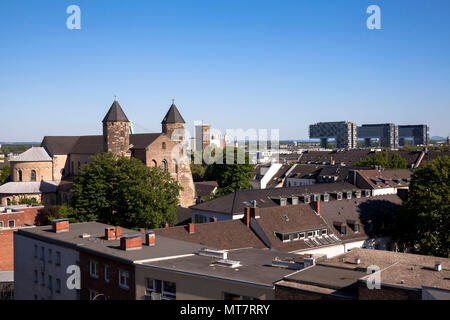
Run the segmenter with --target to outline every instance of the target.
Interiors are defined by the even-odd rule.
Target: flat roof
[[[162,261],[146,262],[140,265],[143,268],[152,268],[163,269],[170,271],[190,274],[198,276],[203,276],[217,278],[226,280],[250,283],[269,287],[273,287],[274,282],[281,280],[284,277],[296,271],[297,270],[271,266],[272,261],[275,257],[282,258],[291,258],[301,262],[303,260],[297,255],[284,253],[273,250],[249,248],[247,249],[238,249],[228,251],[228,260],[239,261],[241,266],[235,268],[220,266],[213,263],[221,259],[212,257],[197,255],[167,260]]]
[[[142,237],[143,244],[142,249],[127,251],[120,249],[120,239],[116,240],[106,240],[104,237],[106,228],[114,226],[96,222],[87,222],[85,223],[76,223],[70,224],[68,232],[55,233],[51,226],[44,226],[27,229],[22,229],[18,230],[18,234],[77,250],[83,250],[109,258],[119,260],[126,263],[132,263],[140,260],[157,259],[196,253],[199,249],[206,247],[197,244],[168,238],[160,236],[156,237],[155,246],[149,246],[145,245],[145,233],[138,234]],[[135,235],[138,231],[123,228],[123,236],[130,234]],[[87,234],[91,237],[83,238],[79,237],[83,234]]]

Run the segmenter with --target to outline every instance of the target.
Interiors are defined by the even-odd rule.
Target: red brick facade
[[[110,300],[135,300],[135,277],[133,265],[123,263],[90,253],[84,251],[80,251],[80,261],[81,281],[80,300],[90,300],[90,290],[94,291],[99,294],[97,300],[104,300],[105,296]],[[119,270],[123,270],[128,272],[129,276],[128,284],[130,288],[126,289],[119,285]],[[98,278],[90,276],[90,260],[96,261]],[[109,283],[105,279],[105,265],[109,266]]]
[[[14,260],[13,239],[13,234],[14,230],[0,230],[0,271],[10,271],[14,270]]]
[[[422,294],[421,289],[407,288],[399,288],[387,286],[382,285],[380,289],[368,289],[366,285],[360,283],[358,291],[359,300],[422,300]]]

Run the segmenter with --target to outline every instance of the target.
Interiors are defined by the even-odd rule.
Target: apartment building
[[[359,300],[450,300],[450,285],[448,281],[450,274],[450,259],[419,255],[357,248],[349,252],[330,259],[318,261],[316,265],[301,270],[291,274],[275,284],[275,299],[290,300],[288,299],[315,300],[344,299]]]

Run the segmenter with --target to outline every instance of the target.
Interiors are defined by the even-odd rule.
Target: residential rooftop
[[[118,260],[127,263],[132,263],[141,260],[158,259],[194,253],[205,246],[160,236],[156,236],[156,246],[149,246],[145,245],[145,234],[139,232],[134,230],[123,228],[123,235],[140,235],[143,243],[142,248],[138,250],[127,251],[120,249],[120,240],[105,240],[105,228],[114,227],[103,223],[93,222],[87,222],[85,223],[76,223],[70,224],[68,232],[55,233],[51,226],[46,226],[17,230],[19,234],[39,240],[70,248],[77,250],[84,250],[102,256]],[[83,234],[89,236],[83,238]]]
[[[205,276],[227,280],[254,284],[269,287],[273,287],[273,283],[294,272],[296,270],[272,266],[272,260],[276,258],[283,259],[292,259],[297,261],[302,265],[302,259],[297,255],[282,253],[270,250],[256,249],[240,249],[228,251],[228,260],[235,261],[239,261],[240,265],[234,268],[217,264],[218,258],[206,256],[196,255],[161,261],[146,262],[141,264],[144,267],[159,269],[200,276]]]

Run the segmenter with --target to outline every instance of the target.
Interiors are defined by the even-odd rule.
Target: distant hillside
[[[0,154],[17,153],[21,153],[27,150],[32,147],[36,147],[40,146],[40,143],[22,143],[6,144],[0,143],[1,145]]]
[[[447,140],[447,138],[445,137],[437,136],[433,136],[429,139],[434,140]]]

